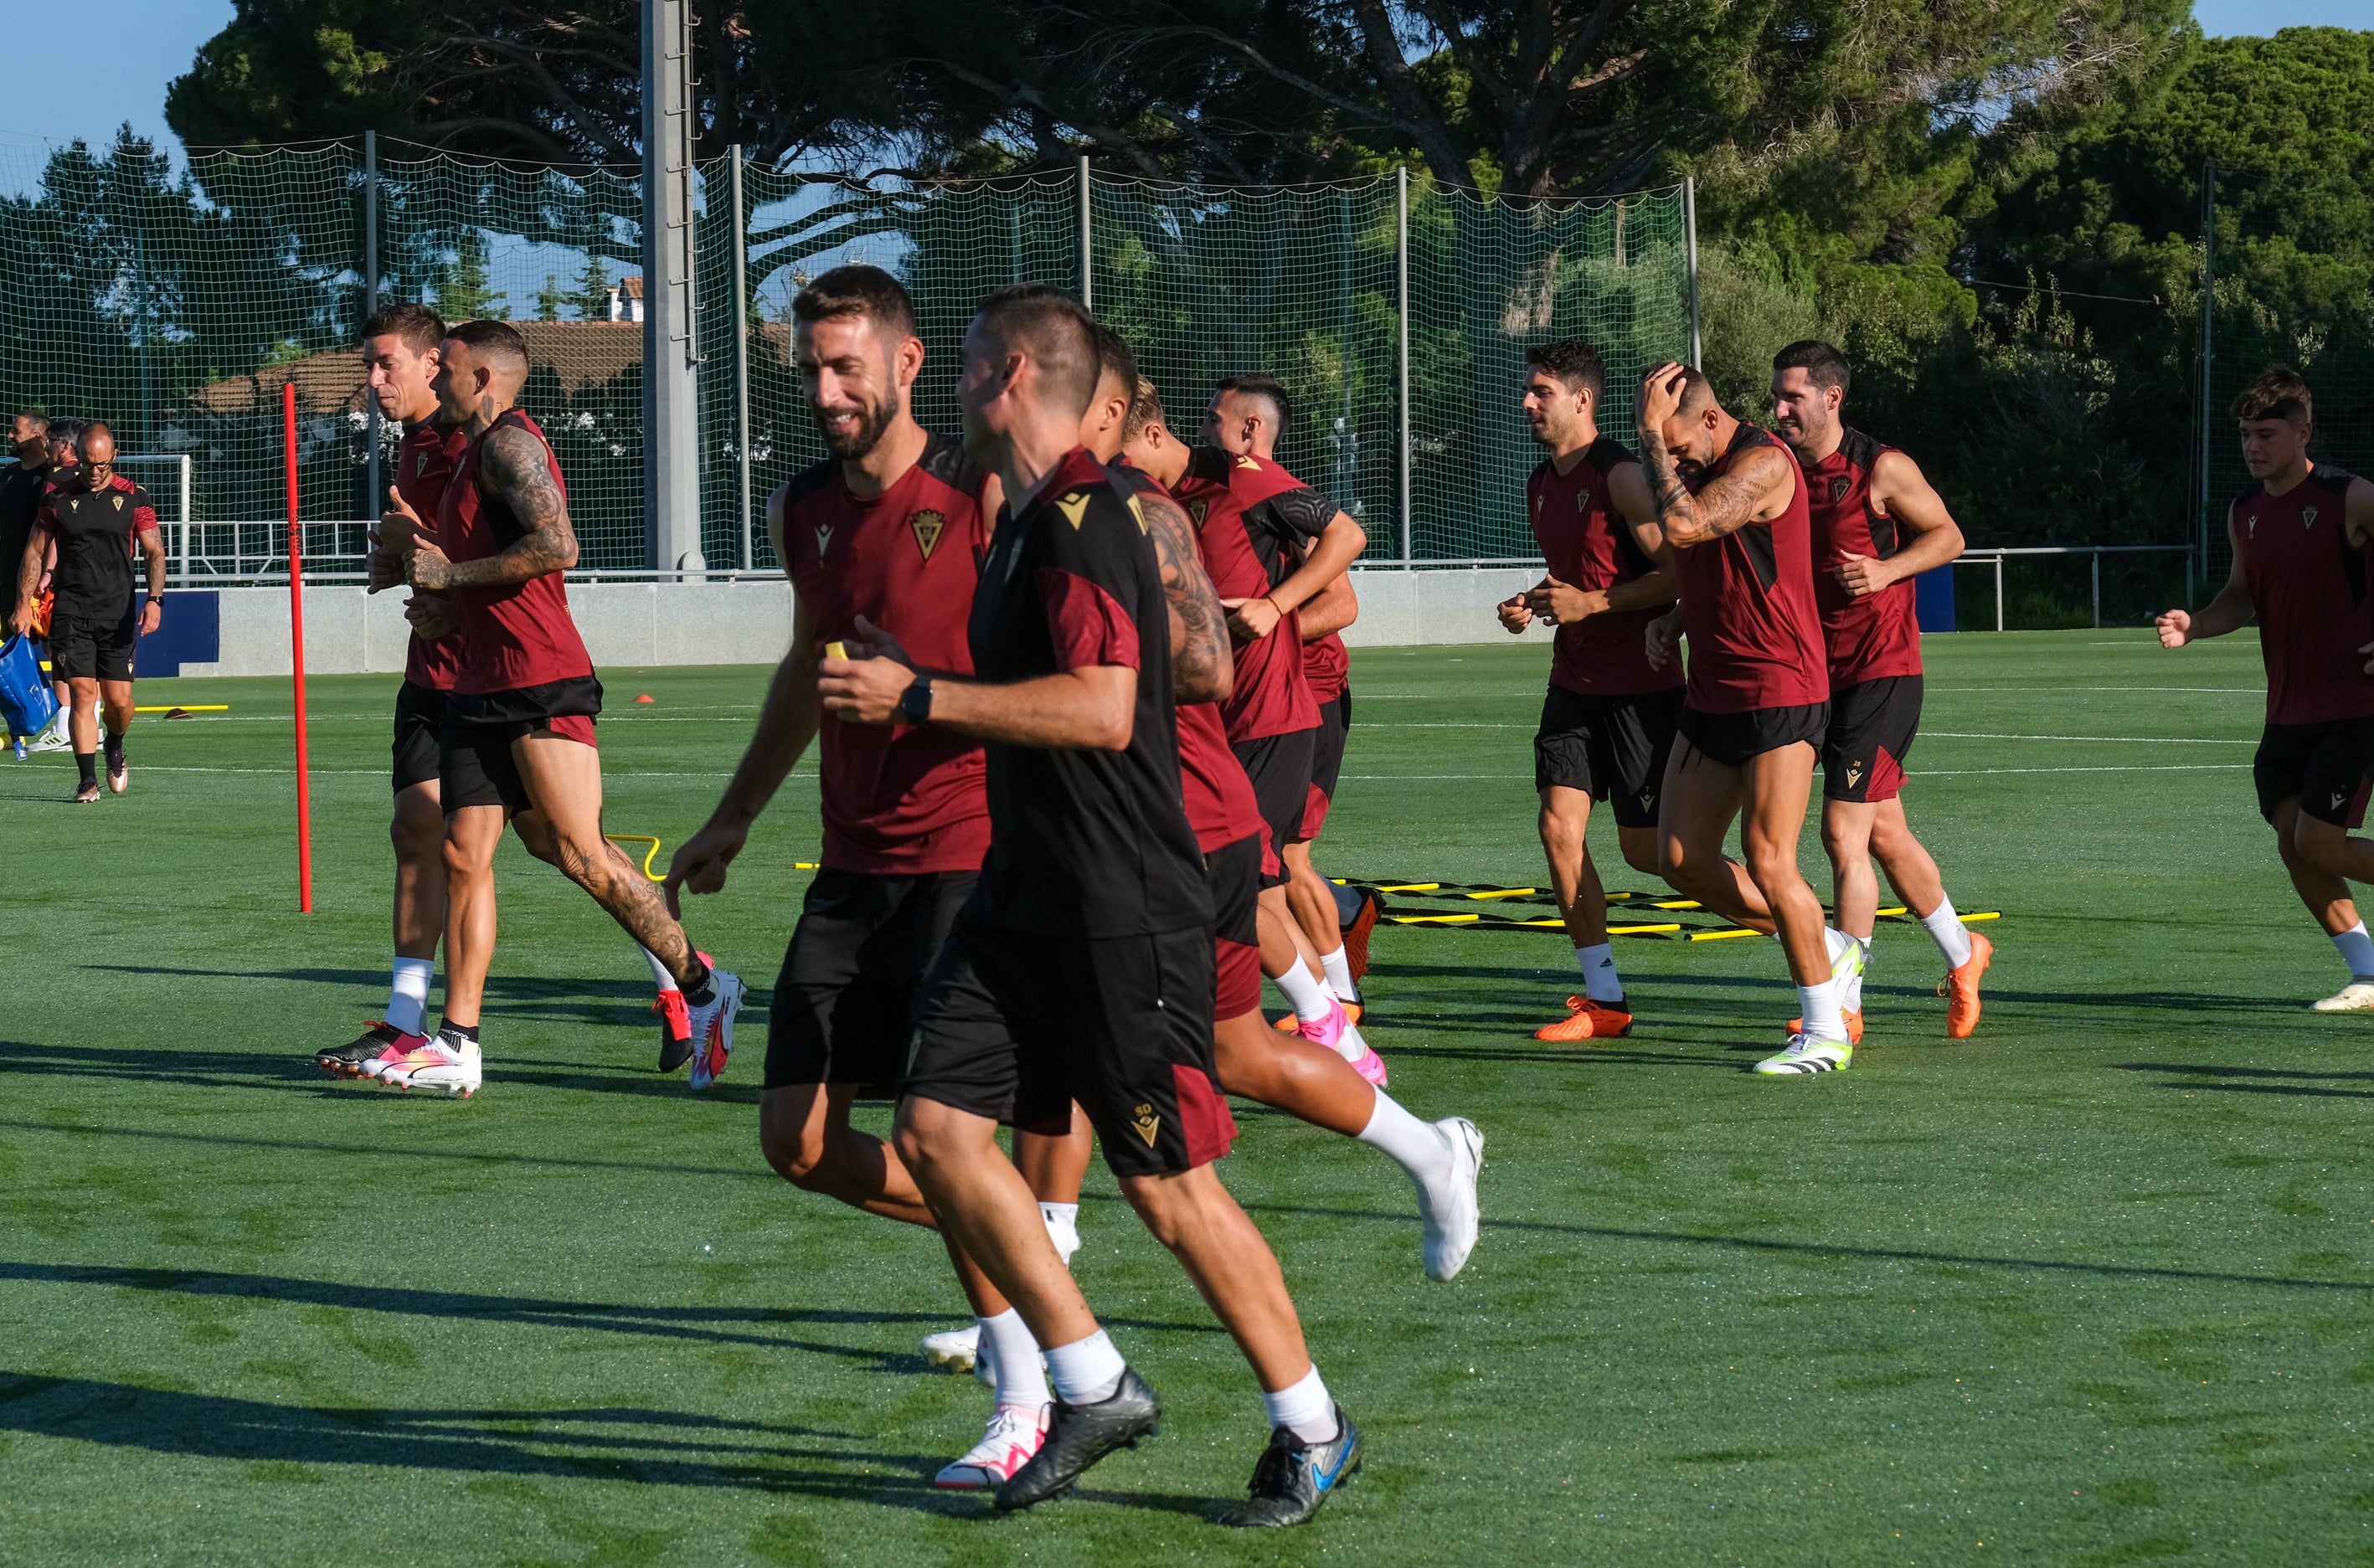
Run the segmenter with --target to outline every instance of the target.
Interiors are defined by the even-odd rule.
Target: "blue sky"
[[[95,142],[111,139],[117,125],[128,120],[141,133],[170,142],[161,111],[166,86],[186,69],[199,45],[221,29],[234,14],[230,0],[77,0],[70,7],[44,7],[43,19],[26,35],[101,40],[104,65],[95,69],[28,69],[18,56],[6,95],[0,95],[0,190],[21,191],[40,167],[40,143],[82,137]],[[2374,0],[2195,0],[2196,15],[2210,34],[2268,33],[2287,25],[2374,26]]]

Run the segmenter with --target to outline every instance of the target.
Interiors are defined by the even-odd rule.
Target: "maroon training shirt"
[[[1922,669],[1914,582],[1907,578],[1874,595],[1851,596],[1834,574],[1849,555],[1882,560],[1893,556],[1904,543],[1895,519],[1879,512],[1871,502],[1871,478],[1881,455],[1892,449],[1852,428],[1845,430],[1839,448],[1825,460],[1804,470],[1807,491],[1816,602],[1821,613],[1830,685],[1834,690],[1884,677],[1919,674]]]
[[[2366,674],[2360,647],[2374,638],[2374,614],[2368,614],[2368,549],[2348,544],[2345,497],[2353,475],[2330,465],[2315,465],[2302,482],[2278,497],[2257,486],[2234,501],[2229,513],[2231,531],[2260,627],[2261,649],[2268,680],[2267,723],[2318,723],[2374,717],[2374,678]]]
[[[433,417],[407,428],[397,451],[394,486],[402,499],[432,529],[441,518],[442,498],[452,476],[471,442],[460,427],[448,427]],[[459,630],[434,640],[409,638],[405,679],[411,684],[442,692],[452,691],[459,673]],[[444,597],[420,591],[426,597]]]
[[[562,572],[555,570],[516,584],[497,588],[455,588],[448,591],[459,612],[460,659],[453,691],[469,696],[516,690],[593,674],[593,667],[570,612]],[[508,504],[481,491],[479,476],[487,437],[504,426],[526,431],[542,445],[548,471],[566,497],[566,482],[538,425],[523,411],[512,407],[464,450],[441,498],[438,525],[439,547],[455,563],[493,557],[517,542],[525,532]]]
[[[1235,458],[1216,448],[1197,447],[1173,491],[1195,527],[1207,574],[1222,599],[1253,599],[1267,593],[1286,574],[1274,568],[1281,540],[1268,521],[1267,502],[1278,493],[1301,486],[1282,470],[1250,457]],[[1298,614],[1288,612],[1265,638],[1234,644],[1235,675],[1231,695],[1220,707],[1229,741],[1239,742],[1315,728],[1320,720],[1304,670]]]
[[[974,673],[967,629],[988,537],[980,500],[988,474],[968,460],[958,439],[933,434],[919,461],[877,497],[861,498],[850,489],[839,461],[828,461],[793,478],[782,492],[786,569],[819,644],[857,638],[859,615],[897,638],[921,668],[967,675]],[[990,841],[984,757],[980,743],[944,727],[856,724],[827,712],[819,726],[824,866],[834,870],[898,875],[980,870]]]
[[[1826,656],[1813,581],[1806,485],[1792,456],[1786,467],[1794,490],[1786,509],[1774,520],[1751,522],[1718,540],[1675,551],[1689,649],[1686,706],[1710,714],[1819,704],[1829,697]],[[1757,447],[1780,445],[1766,431],[1742,422],[1728,450],[1692,490],[1697,490]]]
[[[1529,522],[1553,578],[1581,590],[1601,592],[1652,572],[1655,563],[1641,552],[1628,524],[1613,507],[1608,477],[1618,464],[1637,462],[1626,447],[1602,436],[1569,473],[1559,475],[1553,459],[1540,462],[1527,481]],[[1665,613],[1663,606],[1600,614],[1557,628],[1550,684],[1586,696],[1622,696],[1670,690],[1683,682],[1677,664],[1651,665],[1646,653],[1646,626]]]

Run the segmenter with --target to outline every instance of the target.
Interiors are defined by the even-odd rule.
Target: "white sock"
[[[1040,1409],[1050,1403],[1051,1396],[1038,1344],[1017,1309],[1010,1308],[995,1317],[977,1317],[982,1347],[990,1352],[997,1403]]]
[[[1039,1206],[1052,1241],[1066,1267],[1081,1245],[1076,1227],[1076,1220],[1079,1205],[1075,1203],[1054,1203],[1041,1201]]]
[[[1812,1039],[1839,1044],[1847,1043],[1848,1037],[1840,1010],[1839,983],[1833,980],[1824,980],[1815,986],[1798,986],[1805,1034]]]
[[[1429,1124],[1420,1121],[1380,1089],[1369,1124],[1357,1135],[1358,1140],[1389,1154],[1419,1187],[1428,1187],[1450,1171],[1451,1153],[1440,1131]]]
[[[1591,1000],[1611,1004],[1621,1002],[1624,993],[1613,956],[1612,942],[1604,942],[1595,945],[1576,947],[1573,952],[1586,984],[1586,994]]]
[[[1057,1396],[1069,1405],[1098,1404],[1111,1397],[1118,1389],[1126,1364],[1102,1328],[1087,1338],[1046,1351],[1047,1370]]]
[[[1958,967],[1971,960],[1973,950],[1969,937],[1948,898],[1942,898],[1936,909],[1919,918],[1951,967]],[[2369,961],[2374,961],[2374,952],[2368,952]]]
[[[1860,1012],[1865,975],[1871,959],[1871,938],[1851,938],[1863,950],[1863,962],[1852,974],[1843,978],[1841,982],[1843,988],[1839,1000],[1842,1010],[1848,1012]]]
[[[1322,956],[1321,963],[1327,984],[1339,1000],[1350,1002],[1358,1000],[1357,988],[1350,974],[1347,956],[1343,946],[1339,945],[1334,952]]]
[[[405,1035],[418,1036],[425,1033],[425,1008],[434,972],[434,960],[394,957],[391,997],[384,1013],[384,1022]]]
[[[1840,930],[1825,926],[1825,935],[1826,950],[1830,963],[1834,968],[1847,951],[1856,940]]]
[[[1324,1443],[1338,1435],[1334,1404],[1315,1366],[1300,1380],[1283,1391],[1264,1392],[1263,1398],[1271,1427],[1286,1427],[1308,1443]]]
[[[646,959],[652,972],[657,989],[662,992],[680,990],[679,983],[658,956],[638,943],[638,950]]]
[[[2330,939],[2349,968],[2354,980],[2374,980],[2374,938],[2370,938],[2365,925],[2362,921],[2349,930],[2333,935]]]
[[[1334,1000],[1327,989],[1319,979],[1312,977],[1298,958],[1286,973],[1273,978],[1293,1006],[1299,1020],[1307,1023],[1318,1021],[1329,1015]]]

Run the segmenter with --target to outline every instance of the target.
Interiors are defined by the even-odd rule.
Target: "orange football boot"
[[[1292,1035],[1299,1032],[1299,1026],[1297,1015],[1291,1010],[1273,1023],[1277,1033]],[[1363,1002],[1356,1000],[1340,1002],[1348,1019],[1355,1025],[1360,1022],[1365,1011]]]
[[[1567,1043],[1597,1038],[1613,1038],[1628,1033],[1634,1021],[1634,1015],[1619,1007],[1597,1002],[1585,996],[1569,996],[1565,1000],[1570,1012],[1567,1018],[1536,1029],[1534,1038],[1546,1042]]]
[[[1860,1010],[1842,1010],[1842,1016],[1851,1044],[1858,1046],[1862,1043],[1864,1030],[1863,1015]],[[1804,1026],[1803,1018],[1790,1020],[1787,1032],[1793,1035],[1804,1033]]]
[[[1363,890],[1360,911],[1350,927],[1343,932],[1344,945],[1350,975],[1356,983],[1364,977],[1369,964],[1369,939],[1383,907],[1381,897],[1372,891]]]
[[[1970,960],[1950,970],[1939,986],[1938,993],[1948,998],[1947,1037],[1958,1039],[1970,1037],[1977,1026],[1981,1013],[1980,978],[1992,964],[1992,945],[1983,934],[1969,932],[1972,949]]]

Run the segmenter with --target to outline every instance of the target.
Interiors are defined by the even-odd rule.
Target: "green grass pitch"
[[[378,1012],[386,987],[385,678],[313,683],[317,914],[296,915],[285,681],[154,682],[142,701],[230,702],[229,716],[135,729],[132,793],[76,810],[64,757],[0,767],[7,981],[0,1077],[0,1558],[13,1564],[1361,1562],[1848,1563],[2374,1562],[2374,1384],[2373,1018],[2309,1014],[2340,966],[2283,881],[2249,785],[2262,677],[2247,638],[2167,656],[2129,630],[1932,638],[1927,722],[1907,801],[1960,907],[2005,910],[1980,1036],[1945,1041],[1934,949],[1916,926],[1882,926],[1863,1047],[1849,1073],[1776,1082],[1747,1074],[1792,1007],[1778,953],[1761,942],[1619,943],[1640,1025],[1620,1043],[1553,1048],[1529,1039],[1576,980],[1557,936],[1402,930],[1377,938],[1372,1036],[1414,1110],[1472,1115],[1488,1132],[1483,1243],[1452,1285],[1422,1279],[1410,1193],[1381,1156],[1253,1106],[1223,1174],[1281,1253],[1322,1371],[1369,1436],[1367,1470],[1304,1532],[1249,1540],[1205,1522],[1245,1481],[1264,1433],[1252,1382],[1179,1273],[1093,1173],[1077,1274],[1169,1408],[1164,1436],[1095,1470],[1083,1494],[1009,1520],[927,1480],[978,1435],[983,1391],[923,1367],[914,1341],[962,1312],[934,1239],[793,1191],[758,1163],[753,1110],[766,1034],[756,1005],[726,1083],[704,1099],[657,1077],[643,965],[582,895],[508,846],[484,1091],[464,1103],[323,1080],[307,1057]],[[1537,881],[1529,753],[1546,653],[1502,647],[1360,651],[1348,773],[1321,861],[1341,874]],[[608,825],[680,842],[741,751],[762,669],[610,671]],[[695,938],[764,990],[772,979],[817,843],[813,764],[805,766],[719,895],[692,907]]]

